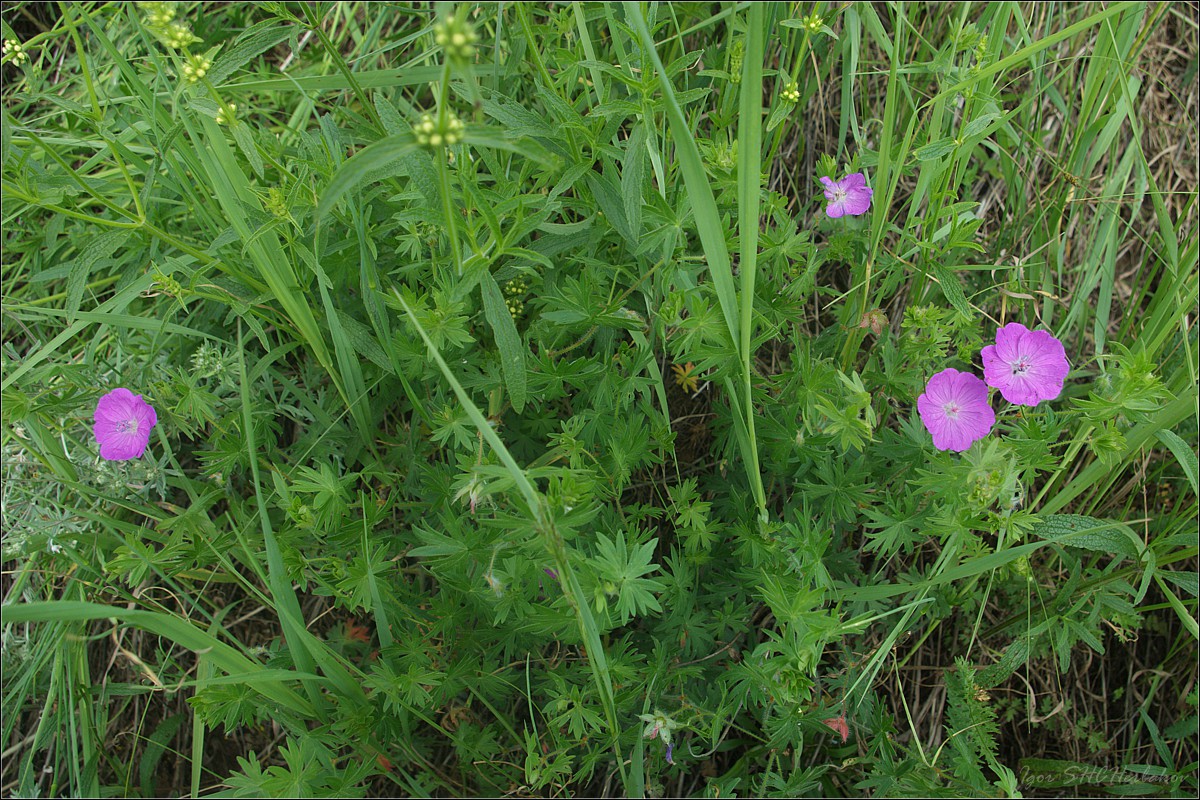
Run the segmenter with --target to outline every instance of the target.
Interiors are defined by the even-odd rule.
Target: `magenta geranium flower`
[[[100,457],[112,461],[132,460],[142,456],[148,444],[151,430],[157,423],[157,416],[154,408],[145,401],[141,395],[136,395],[126,388],[118,388],[100,398],[94,414],[94,434],[100,445]]]
[[[984,366],[984,374],[987,384],[998,389],[1004,398],[1012,404],[1034,406],[1044,400],[1053,400],[1061,394],[1069,368],[1063,344],[1048,332],[1041,330],[1030,330],[1021,324],[1013,322],[997,330],[996,344],[984,347],[981,354]]]
[[[948,368],[929,379],[925,392],[918,399],[918,408],[923,424],[932,436],[934,445],[940,450],[965,451],[975,441],[987,435],[995,424],[995,415],[988,401],[988,392],[985,383],[975,375]]]
[[[825,187],[824,194],[828,201],[826,211],[827,217],[838,218],[847,215],[856,216],[866,213],[870,207],[873,190],[866,186],[865,176],[860,172],[849,174],[841,181],[833,181],[827,177],[819,178]]]

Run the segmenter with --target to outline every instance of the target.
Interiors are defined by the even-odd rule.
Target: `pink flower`
[[[141,395],[136,395],[126,388],[118,388],[100,398],[94,414],[94,434],[100,445],[100,456],[106,460],[119,461],[135,459],[142,456],[148,444],[151,430],[157,423],[156,410],[146,402]]]
[[[819,178],[825,187],[824,194],[828,201],[826,211],[827,217],[838,218],[847,215],[856,216],[866,213],[870,207],[873,190],[865,185],[865,176],[860,172],[850,174],[836,182],[826,177]]]
[[[988,392],[985,383],[975,375],[948,368],[929,379],[925,392],[918,399],[918,408],[923,424],[931,434],[936,448],[961,452],[968,449],[973,442],[987,435],[995,422],[995,415],[988,401]]]
[[[1061,394],[1065,379],[1070,369],[1062,343],[1048,332],[1041,330],[1030,330],[1020,323],[1010,323],[997,330],[996,344],[984,347],[981,354],[984,366],[984,376],[989,386],[999,389],[1002,396],[1012,404],[1034,406],[1044,400],[1053,400]]]

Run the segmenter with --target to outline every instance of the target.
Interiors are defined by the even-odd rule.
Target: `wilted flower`
[[[1065,379],[1070,369],[1063,344],[1048,332],[1041,330],[1030,330],[1021,324],[1013,322],[997,330],[996,343],[983,348],[981,352],[987,384],[1000,390],[1001,395],[1009,402],[1018,405],[1035,406],[1043,400],[1053,400],[1061,394]]]
[[[918,408],[923,424],[932,435],[934,446],[940,450],[965,451],[975,441],[987,435],[995,422],[995,415],[989,404],[986,384],[975,375],[948,368],[929,379],[925,392],[918,399]]]
[[[157,423],[157,416],[154,408],[145,401],[141,395],[136,395],[126,388],[118,388],[101,397],[94,413],[94,434],[100,445],[100,456],[106,460],[119,461],[135,459],[142,456],[148,444],[151,430]]]
[[[849,728],[845,716],[844,710],[838,717],[830,718],[822,720],[822,723],[841,736],[843,743],[847,742],[849,735]]]
[[[671,731],[678,727],[678,723],[657,709],[653,714],[640,714],[639,719],[646,723],[643,733],[643,738],[654,739],[661,735],[662,740],[669,743],[671,739]]]
[[[858,327],[861,328],[868,328],[877,336],[881,335],[883,330],[888,326],[888,319],[885,313],[879,309],[873,309],[863,314]]]
[[[860,171],[848,175],[838,182],[823,176],[819,178],[825,187],[824,194],[827,199],[826,214],[832,218],[838,218],[844,215],[856,216],[866,213],[870,208],[873,190],[866,186],[865,176]]]

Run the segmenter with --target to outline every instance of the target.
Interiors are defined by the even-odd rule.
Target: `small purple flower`
[[[866,186],[865,177],[861,171],[847,175],[844,179],[835,182],[827,177],[819,178],[825,187],[824,194],[828,201],[826,208],[826,216],[833,218],[838,218],[844,215],[858,216],[867,212],[870,208],[873,190]]]
[[[544,573],[554,580],[558,580],[558,575],[556,571],[550,568],[544,568]]]
[[[1005,400],[1018,405],[1035,406],[1043,400],[1053,400],[1061,394],[1065,379],[1070,369],[1063,345],[1059,340],[1044,330],[1030,330],[1021,324],[1013,322],[997,330],[995,345],[984,347],[981,353],[984,366],[984,375],[988,385],[998,389]]]
[[[141,395],[136,395],[126,388],[118,388],[101,397],[94,413],[94,434],[100,445],[100,456],[106,460],[119,461],[135,459],[143,455],[148,444],[151,430],[157,423],[157,416],[154,408],[145,401]]]
[[[988,392],[985,383],[975,375],[948,368],[929,379],[925,392],[918,399],[918,408],[923,424],[932,436],[935,447],[940,450],[965,451],[975,441],[987,435],[995,422],[995,415],[988,401]]]
[[[673,742],[667,742],[666,747],[666,762],[671,765],[674,765],[672,754],[673,750]]]

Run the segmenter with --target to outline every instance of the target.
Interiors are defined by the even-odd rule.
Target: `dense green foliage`
[[[1185,4],[445,4],[67,4],[5,8],[3,120],[4,789],[15,795],[702,795],[1009,795],[1089,785],[1190,796],[1196,788],[1197,400],[1196,16]],[[964,453],[936,450],[915,406],[930,376],[948,367],[979,372],[980,350],[1011,320],[1051,332],[1065,344],[1072,371],[1061,397],[1029,408],[992,398],[996,428]],[[91,425],[99,396],[120,385],[146,397],[159,419],[141,460],[103,461]],[[865,172],[874,193],[868,214],[828,218],[819,178]]]

